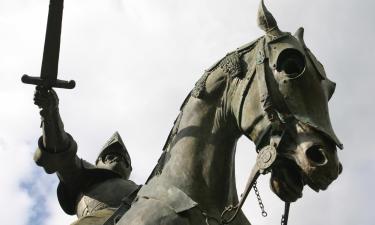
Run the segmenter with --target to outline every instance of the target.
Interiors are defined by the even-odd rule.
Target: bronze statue
[[[65,130],[61,119],[59,113],[57,96],[53,89],[45,89],[38,86],[33,99],[35,104],[41,108],[43,135],[38,142],[39,147],[34,155],[34,159],[38,166],[42,166],[48,174],[56,172],[60,182],[57,189],[58,198],[61,206],[66,213],[72,215],[76,214],[79,220],[74,223],[76,225],[103,225],[121,205],[125,212],[130,206],[139,188],[140,187],[128,179],[132,170],[130,157],[124,144],[120,136],[117,132],[112,136],[104,146],[97,159],[95,165],[93,165],[81,159],[76,155],[77,149],[77,145],[74,139]]]
[[[306,184],[315,191],[324,190],[340,175],[342,167],[338,159],[336,147],[343,147],[332,129],[328,112],[328,101],[334,92],[335,84],[327,78],[323,67],[307,47],[303,39],[303,28],[299,29],[295,35],[280,31],[274,18],[261,1],[258,16],[259,27],[267,33],[258,39],[231,52],[205,72],[184,102],[166,143],[159,161],[146,185],[142,187],[128,212],[119,220],[118,225],[177,225],[220,224],[243,225],[250,224],[241,210],[241,206],[259,174],[271,172],[271,190],[287,204],[282,224],[286,224],[289,204],[302,197],[302,190]],[[239,202],[236,187],[234,165],[236,142],[243,134],[254,142],[259,153],[256,164],[253,169],[246,189]]]
[[[37,85],[34,97],[34,103],[41,108],[43,136],[38,141],[39,147],[35,153],[34,158],[36,163],[44,168],[47,173],[56,173],[60,181],[57,191],[60,204],[66,213],[72,215],[77,214],[79,219],[73,224],[78,225],[102,225],[106,222],[112,224],[119,219],[121,215],[127,211],[139,188],[136,184],[128,179],[132,170],[130,157],[120,135],[116,132],[110,139],[103,148],[96,161],[95,166],[81,159],[76,155],[77,145],[74,139],[65,130],[59,112],[57,95],[52,87],[70,89],[75,87],[75,81],[65,81],[57,79],[63,9],[63,0],[50,0],[47,28],[41,73],[41,77],[22,76],[22,82]]]
[[[43,129],[44,133],[35,156],[37,164],[43,166],[49,174],[56,171],[61,181],[58,190],[60,203],[67,213],[76,213],[82,217],[76,224],[163,225],[186,225],[217,224],[250,225],[241,208],[252,187],[256,190],[256,181],[260,174],[271,172],[270,188],[285,204],[285,212],[282,219],[282,224],[287,225],[290,203],[302,197],[302,192],[305,184],[316,191],[325,190],[338,177],[342,170],[342,166],[338,159],[336,147],[344,148],[336,136],[331,125],[328,110],[328,102],[335,90],[335,83],[328,79],[322,65],[307,47],[303,38],[303,28],[298,29],[295,35],[280,30],[275,19],[265,6],[262,0],[258,12],[258,23],[260,28],[265,31],[265,35],[250,43],[243,46],[228,54],[204,73],[184,102],[164,147],[162,155],[145,185],[138,191],[138,186],[127,179],[131,169],[130,159],[119,135],[115,134],[116,143],[107,144],[94,167],[76,157],[77,146],[72,137],[64,131],[58,111],[58,99],[51,87],[74,88],[74,82],[56,80],[59,42],[50,45],[47,27],[46,49],[54,49],[52,57],[43,58],[42,74],[40,78],[24,76],[23,82],[38,85],[35,95],[35,104],[42,108]],[[236,187],[234,165],[236,143],[243,134],[255,143],[258,156],[243,194],[239,201]],[[112,158],[121,167],[112,167]]]

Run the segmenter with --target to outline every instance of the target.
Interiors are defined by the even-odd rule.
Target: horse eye
[[[292,78],[296,77],[297,76],[303,72],[305,68],[305,58],[302,54],[302,53],[295,49],[287,49],[280,53],[280,54],[277,60],[277,65],[276,67],[277,71],[281,72],[283,71],[287,75]]]

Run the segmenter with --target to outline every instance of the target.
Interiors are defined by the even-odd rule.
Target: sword
[[[63,0],[50,0],[48,17],[45,40],[44,48],[41,71],[40,77],[34,77],[26,75],[26,74],[22,76],[21,80],[23,83],[41,86],[44,88],[49,89],[53,87],[58,88],[73,89],[75,86],[75,81],[71,80],[67,81],[57,79],[58,71],[58,66],[60,47],[61,31],[63,12]]]

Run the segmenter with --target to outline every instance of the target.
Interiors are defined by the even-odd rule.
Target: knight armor
[[[103,147],[96,161],[96,165],[91,164],[77,156],[77,145],[72,136],[64,131],[63,126],[58,110],[57,104],[58,100],[56,95],[52,89],[47,93],[36,93],[35,104],[42,106],[42,119],[43,135],[39,140],[37,149],[34,155],[34,159],[36,164],[44,168],[47,173],[56,173],[60,181],[57,190],[58,199],[62,208],[67,214],[72,215],[76,214],[79,220],[74,223],[76,225],[93,224],[103,224],[120,206],[124,200],[131,202],[135,196],[139,188],[135,183],[127,179],[131,171],[131,160],[126,148],[118,132],[115,133]],[[106,155],[111,153],[120,156],[125,160],[129,170],[127,176],[125,177],[115,171],[98,166],[98,162]],[[45,105],[42,105],[39,100],[44,98],[37,95],[44,95],[53,96],[52,101]],[[49,106],[53,106],[53,110],[50,110]],[[48,146],[54,146],[52,149]]]

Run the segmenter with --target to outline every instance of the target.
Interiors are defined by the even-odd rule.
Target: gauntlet
[[[53,89],[46,89],[40,86],[37,86],[34,96],[34,104],[40,108],[41,122],[41,126],[43,130],[43,145],[47,151],[52,152],[60,152],[69,147],[69,138],[66,132],[65,132],[63,123],[60,116],[58,107],[59,101],[58,97],[56,93]]]

